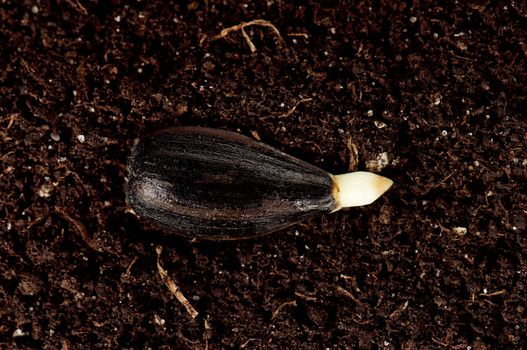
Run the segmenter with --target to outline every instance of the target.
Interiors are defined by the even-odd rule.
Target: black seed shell
[[[197,127],[181,127],[161,130],[141,139],[133,150],[129,166],[128,203],[138,214],[171,231],[191,237],[214,239],[238,239],[251,237],[281,229],[294,223],[324,212],[330,212],[336,208],[336,202],[332,195],[333,182],[330,174],[316,167],[262,143],[233,132]]]

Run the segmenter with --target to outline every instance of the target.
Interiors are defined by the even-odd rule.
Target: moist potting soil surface
[[[527,100],[527,4],[523,1],[245,1],[106,1],[98,0],[4,1],[0,1],[0,348],[7,349],[207,349],[521,349],[527,347]],[[208,126],[243,133],[335,174],[365,169],[392,178],[395,185],[373,205],[323,215],[266,236],[242,241],[197,241],[164,232],[132,212],[126,202],[127,161],[136,138],[161,128],[182,125]],[[183,296],[198,314],[194,318],[166,285]]]

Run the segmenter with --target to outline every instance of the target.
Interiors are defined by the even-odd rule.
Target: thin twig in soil
[[[252,42],[247,33],[246,33],[244,28],[250,26],[262,26],[271,28],[275,33],[282,44],[284,41],[280,34],[278,30],[273,24],[268,21],[260,19],[256,19],[249,22],[243,22],[237,25],[222,29],[220,33],[212,38],[213,41],[226,37],[230,32],[240,30],[243,36],[250,48],[252,53],[257,50],[255,46]]]
[[[442,185],[449,179],[458,171],[456,170],[454,170],[447,176],[436,184],[432,184],[426,188],[423,192],[423,195],[428,194],[431,190],[439,187]],[[415,182],[414,178],[413,178],[407,173],[410,177]]]
[[[79,235],[86,244],[91,248],[99,252],[99,248],[96,243],[92,241],[84,224],[78,220],[69,215],[64,209],[60,207],[56,207],[55,210],[56,212],[73,226],[74,226]]]
[[[310,36],[306,33],[291,33],[287,34],[287,36],[292,37],[304,37],[306,39],[310,38],[308,37]]]
[[[273,313],[271,320],[274,320],[278,315],[282,309],[286,306],[291,305],[295,306],[297,305],[296,300],[291,300],[293,301],[286,302],[280,305]]]
[[[489,297],[505,294],[507,293],[507,291],[503,289],[492,293],[480,293],[479,296],[485,297]]]
[[[299,297],[308,301],[317,301],[317,299],[318,298],[314,297],[307,295],[304,294],[299,292],[295,292],[295,295]]]
[[[126,278],[127,277],[130,277],[130,274],[132,266],[133,266],[138,259],[138,258],[139,257],[135,256],[129,265],[125,273]]]
[[[162,280],[170,291],[186,309],[191,318],[195,319],[198,314],[197,310],[192,306],[188,300],[183,294],[179,288],[174,281],[174,280],[169,277],[167,271],[163,269],[160,262],[160,258],[162,251],[162,246],[156,246],[157,260],[157,268]]]
[[[359,300],[349,291],[340,286],[336,286],[336,290],[341,294],[353,300],[355,303],[360,304],[361,304],[360,300]]]
[[[15,151],[11,151],[5,154],[1,157],[0,156],[0,160],[4,160],[6,158],[10,155],[15,153]]]
[[[88,15],[88,12],[84,6],[77,0],[75,0],[75,4],[72,0],[65,0],[66,4],[67,3],[74,8],[85,15]]]
[[[314,100],[311,98],[305,98],[307,99],[303,99],[297,102],[285,115],[281,115],[280,117],[288,117],[292,115],[300,104],[303,103],[308,102]]]
[[[254,338],[250,338],[248,339],[247,340],[247,341],[240,345],[240,349],[243,349],[248,346],[249,342],[254,341],[259,339]]]
[[[5,130],[6,131],[10,129],[14,122],[18,114],[19,113],[12,113],[9,122]]]
[[[395,317],[399,317],[402,312],[407,309],[409,303],[407,301],[404,303],[398,308],[389,315],[389,318],[392,319]]]

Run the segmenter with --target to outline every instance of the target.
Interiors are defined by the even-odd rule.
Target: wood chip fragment
[[[167,287],[170,291],[186,309],[191,318],[195,319],[198,313],[181,291],[174,281],[174,280],[169,277],[167,271],[163,269],[160,263],[160,257],[162,252],[162,248],[159,244],[157,247],[156,245],[157,261],[157,266],[159,274],[161,278]]]
[[[250,39],[244,28],[250,26],[262,26],[271,28],[275,33],[282,44],[284,41],[280,34],[278,30],[273,24],[268,21],[260,19],[257,19],[249,22],[243,22],[237,25],[232,26],[224,29],[217,35],[212,38],[213,41],[226,37],[230,32],[240,30],[251,50],[251,52],[255,52],[257,50],[255,46]]]

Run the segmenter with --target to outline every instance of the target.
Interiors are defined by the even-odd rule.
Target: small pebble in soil
[[[80,143],[84,143],[85,141],[85,136],[83,134],[79,134],[77,137],[77,138]]]
[[[374,122],[375,126],[379,129],[385,128],[386,126],[386,124],[384,122],[375,120]]]
[[[456,234],[456,235],[463,236],[467,233],[467,228],[465,227],[454,227],[453,229],[452,227],[452,232]]]
[[[37,193],[38,196],[42,198],[46,198],[50,197],[53,187],[52,186],[48,184],[43,184],[39,189]]]
[[[18,328],[13,332],[12,336],[13,338],[22,337],[26,336],[28,334],[26,333],[22,330],[23,329]]]
[[[52,132],[50,136],[52,140],[56,142],[60,141],[60,135],[56,134],[58,133]]]

